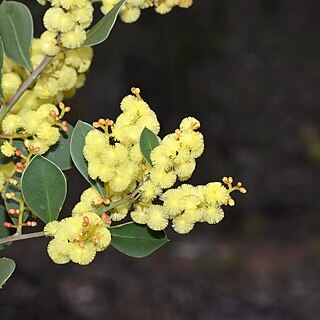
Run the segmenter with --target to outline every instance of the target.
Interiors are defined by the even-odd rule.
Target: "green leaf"
[[[0,35],[2,39],[6,55],[16,63],[26,68],[30,73],[32,70],[32,65],[30,59],[29,49],[33,38],[33,19],[28,7],[21,3],[13,1],[4,1],[0,7]]]
[[[21,198],[22,200],[22,196],[21,189],[17,186],[12,185],[14,184],[7,183],[5,188],[4,190],[4,194],[13,192],[17,198]],[[15,210],[20,209],[20,204],[12,199],[8,199],[4,196],[4,200],[6,209],[8,212],[11,208]],[[13,179],[17,180],[20,185],[21,179],[21,173],[17,172],[15,172],[12,177]],[[16,224],[18,222],[18,218],[14,216],[10,215],[9,216],[12,221],[12,222]],[[25,222],[28,217],[28,213],[26,211],[23,216],[23,222],[24,220]]]
[[[85,138],[88,132],[94,129],[91,125],[83,121],[79,120],[76,125],[71,136],[70,151],[72,159],[75,165],[78,170],[82,175],[101,195],[105,196],[104,184],[100,181],[91,179],[88,174],[88,166],[87,162],[84,157],[83,153],[83,149],[85,145]]]
[[[151,165],[152,165],[152,163],[150,157],[151,152],[155,147],[159,146],[159,142],[158,138],[152,131],[145,127],[142,132],[140,138],[140,149],[146,161]]]
[[[28,166],[25,170],[22,176],[21,181],[22,195],[28,207],[42,220],[46,223],[57,220],[66,196],[67,189],[65,176],[59,167],[49,160],[41,156],[35,156],[30,162]]]
[[[4,98],[2,90],[2,72],[3,60],[4,52],[3,43],[1,37],[0,38],[0,100],[4,100]]]
[[[116,21],[118,14],[119,13],[122,6],[125,2],[127,0],[121,0],[91,29],[88,31],[86,40],[83,46],[93,46],[101,43],[105,41],[108,37]]]
[[[0,289],[1,289],[6,281],[7,281],[14,271],[16,266],[14,260],[6,258],[0,258]]]
[[[9,219],[9,217],[6,210],[3,206],[0,205],[0,239],[10,236],[13,234],[13,229],[10,229],[3,226],[3,223],[8,221]],[[10,244],[11,243],[6,243],[8,244],[4,244],[0,245],[0,250],[4,249],[4,248]]]
[[[165,244],[169,241],[164,231],[154,231],[148,228],[144,225],[140,225],[135,223],[128,223],[123,225],[115,227],[109,228],[111,233],[112,237],[111,245],[118,250],[123,253],[129,256],[139,258],[145,257],[149,255]]]
[[[66,132],[61,133],[59,141],[53,146],[52,146],[46,154],[44,154],[44,157],[50,160],[54,163],[62,170],[66,170],[70,169],[74,166],[73,165],[70,152],[70,143],[73,130],[72,126],[68,124],[68,131]]]

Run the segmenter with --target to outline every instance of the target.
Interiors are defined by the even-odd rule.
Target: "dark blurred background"
[[[217,225],[198,224],[190,234],[181,236],[169,231],[171,242],[148,258],[140,260],[127,257],[111,248],[97,256],[93,263],[86,267],[71,264],[60,266],[52,263],[46,253],[47,239],[31,240],[15,244],[1,253],[16,260],[17,268],[14,274],[0,294],[0,320],[8,320],[20,318],[26,320],[48,319],[83,320],[92,319],[137,320],[235,319],[258,320],[271,319],[312,320],[320,317],[320,205],[318,201],[320,170],[320,36],[319,1],[267,0],[199,0],[188,10],[177,9],[165,16],[159,16],[151,10],[144,11],[139,21],[131,26],[118,22],[107,42],[95,48],[95,57],[86,84],[69,103],[73,108],[71,123],[75,124],[77,119],[93,122],[100,117],[116,118],[119,113],[119,103],[132,86],[141,86],[143,97],[157,113],[162,125],[161,136],[173,131],[184,116],[193,115],[201,120],[206,146],[205,152],[199,160],[192,183],[203,184],[230,175],[244,183],[248,190],[247,195],[236,195],[237,207],[225,209],[225,219]],[[86,185],[76,170],[68,172],[69,196],[64,212],[68,215]],[[38,23],[38,34],[42,32],[41,19],[44,9],[29,1],[24,1],[32,10]]]

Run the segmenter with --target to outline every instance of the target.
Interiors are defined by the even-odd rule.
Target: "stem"
[[[19,234],[17,233],[11,236],[9,236],[5,238],[0,239],[0,245],[3,244],[18,241],[23,240],[40,237],[44,236],[44,232],[42,231],[40,232],[38,232],[26,234]]]
[[[38,66],[29,76],[21,86],[12,98],[4,104],[3,104],[1,109],[0,112],[0,124],[8,112],[12,109],[15,104],[22,95],[29,87],[38,77],[39,75],[46,67],[52,60],[55,56],[45,56],[44,58]]]

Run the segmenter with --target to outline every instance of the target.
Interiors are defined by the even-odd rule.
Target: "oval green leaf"
[[[45,154],[44,153],[44,157],[50,160],[54,163],[62,170],[67,170],[72,168],[73,167],[73,163],[71,158],[70,149],[70,143],[73,130],[72,126],[68,124],[68,131],[66,132],[62,132],[59,140],[54,146],[50,147],[49,151]]]
[[[66,193],[67,189],[65,176],[59,167],[49,160],[41,156],[37,156],[32,159],[22,175],[21,182],[22,195],[27,205],[40,219],[46,223],[58,219],[59,214],[66,197]]]
[[[88,31],[86,40],[83,46],[93,46],[101,43],[105,41],[108,37],[115,23],[122,6],[125,2],[127,0],[121,0],[95,25],[94,24],[93,28]]]
[[[17,198],[22,198],[22,195],[20,187],[16,186],[12,185],[14,184],[7,183],[4,190],[4,194],[9,193],[14,193]],[[8,212],[11,208],[15,210],[20,209],[20,204],[12,199],[8,199],[4,196],[4,200],[6,209]],[[13,179],[17,180],[20,185],[21,182],[21,173],[17,172],[15,172],[12,177]],[[10,215],[10,218],[14,224],[17,224],[18,220],[18,218],[14,216]],[[29,216],[27,212],[25,212],[23,216],[23,222],[24,220],[25,222],[28,217]]]
[[[6,55],[15,62],[25,68],[30,72],[32,71],[32,65],[30,59],[29,49],[33,38],[33,19],[28,7],[21,3],[13,1],[4,1],[0,7],[0,35],[2,39]]]
[[[111,245],[119,251],[127,255],[132,257],[139,258],[145,257],[149,255],[158,249],[169,241],[164,231],[154,231],[148,228],[144,225],[140,225],[135,223],[128,223],[123,225],[110,228],[109,229],[111,233],[112,237]]]
[[[79,120],[76,125],[71,136],[70,151],[72,159],[75,165],[78,170],[82,175],[101,195],[105,196],[104,184],[100,181],[91,179],[88,174],[88,166],[87,162],[84,157],[83,153],[83,149],[85,145],[85,138],[89,131],[95,129],[89,124],[80,120]]]
[[[9,217],[6,210],[3,206],[0,205],[0,239],[5,238],[12,235],[13,234],[13,230],[12,228],[10,229],[3,226],[3,223],[9,221]],[[0,250],[4,249],[4,248],[10,244],[11,243],[6,243],[8,244],[4,244],[0,245]]]
[[[159,142],[158,138],[152,131],[145,127],[142,132],[140,138],[140,149],[142,154],[147,162],[151,165],[152,165],[152,163],[150,157],[151,152],[155,147],[159,146]]]
[[[14,271],[16,266],[14,260],[6,258],[0,258],[0,289],[2,288],[6,281],[7,281]]]
[[[3,43],[1,37],[0,38],[0,101],[5,99],[4,98],[2,88],[2,72],[3,60],[4,52]]]

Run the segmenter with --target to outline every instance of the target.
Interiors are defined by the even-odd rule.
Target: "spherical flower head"
[[[41,121],[48,121],[49,117],[51,117],[50,115],[51,111],[54,111],[58,116],[59,112],[56,106],[52,104],[48,103],[44,103],[46,104],[42,104],[37,110],[36,113],[37,113],[36,117]]]
[[[19,115],[9,114],[4,119],[2,123],[2,127],[3,133],[8,134],[15,134],[18,128],[21,128],[23,125],[23,121],[21,117]]]
[[[63,8],[67,10],[75,8],[80,8],[86,5],[87,1],[88,0],[60,0],[60,4]]]
[[[73,49],[78,48],[85,42],[86,38],[86,32],[82,27],[78,26],[77,25],[73,31],[65,32],[61,34],[61,42],[64,47],[68,49]]]
[[[11,145],[8,141],[5,141],[1,146],[0,151],[1,149],[1,153],[7,157],[11,157],[15,154],[16,148]]]
[[[120,221],[124,219],[127,215],[129,211],[130,206],[126,204],[119,206],[111,210],[110,217],[112,221]]]
[[[188,130],[182,131],[181,136],[180,134],[179,140],[181,143],[182,147],[188,148],[191,152],[191,156],[195,158],[197,158],[203,153],[204,147],[203,135],[199,132],[196,132],[190,129]]]
[[[63,66],[61,70],[58,72],[59,76],[58,81],[59,86],[59,90],[60,90],[64,91],[69,90],[76,85],[77,79],[77,73],[75,69],[71,67],[65,66]]]
[[[159,4],[157,7],[156,5],[155,11],[160,14],[165,14],[169,13],[172,9],[172,6],[168,6],[166,3],[163,3]]]
[[[45,153],[49,150],[50,145],[43,140],[36,137],[32,138],[34,139],[26,139],[24,142],[24,144],[27,149],[31,146],[35,149],[40,151],[36,151],[35,154],[37,154],[41,155]]]
[[[161,198],[164,203],[163,206],[166,211],[171,219],[177,216],[182,212],[183,208],[182,193],[180,188],[176,189],[171,189],[167,190],[164,194],[162,194]]]
[[[104,170],[104,166],[106,166],[98,160],[90,160],[88,163],[88,173],[90,177],[94,180],[98,178],[98,176],[100,176],[102,170]],[[108,181],[107,179],[106,181]]]
[[[196,165],[196,161],[192,158],[187,162],[185,162],[178,165],[175,165],[174,170],[175,170],[175,174],[177,174],[179,180],[182,181],[188,180],[192,175],[195,169]]]
[[[75,8],[71,11],[72,18],[77,22],[81,24],[85,24],[89,23],[91,24],[93,17],[93,12],[94,10],[92,4],[89,2],[87,2],[83,7],[79,7]]]
[[[193,117],[187,117],[182,120],[179,127],[181,131],[190,130],[188,129],[194,130],[198,130],[196,129],[200,128],[200,121]]]
[[[180,234],[186,234],[190,232],[193,228],[194,227],[194,223],[190,222],[185,216],[186,215],[179,215],[178,217],[174,218],[172,222],[172,226],[175,231]]]
[[[87,265],[93,261],[95,257],[96,253],[96,248],[94,244],[92,243],[85,243],[85,244],[81,246],[75,243],[70,243],[70,248],[69,257],[72,262],[82,265]]]
[[[46,12],[43,19],[44,25],[47,30],[53,32],[57,32],[59,27],[60,19],[65,13],[63,9],[61,8],[51,7],[53,8],[49,8]]]
[[[110,179],[109,185],[112,190],[116,192],[121,192],[127,189],[130,184],[132,180],[132,177],[128,175],[127,174],[125,171],[121,171],[119,170],[111,180]]]
[[[22,83],[22,81],[19,75],[15,72],[9,72],[11,73],[7,73],[3,74],[2,79],[2,90],[5,95],[6,93],[8,97],[10,97],[14,94],[16,93]]]
[[[132,219],[135,223],[142,224],[146,224],[148,219],[147,212],[146,214],[147,207],[145,206],[136,205],[134,210],[130,213]]]
[[[208,223],[211,224],[215,224],[220,222],[224,217],[224,213],[221,207],[215,206],[208,206],[203,212],[203,220]]]
[[[150,181],[147,181],[141,186],[140,191],[142,192],[141,199],[144,201],[149,202],[153,200],[159,195],[161,194],[162,190],[160,187],[154,184],[149,180]]]
[[[60,47],[58,46],[58,42],[56,38],[57,37],[57,33],[55,32],[46,31],[41,35],[40,40],[40,46],[43,54],[45,54],[49,56],[53,56],[57,55],[60,51]],[[35,62],[33,58],[33,64],[38,64],[36,60]],[[41,57],[40,55],[39,59]]]
[[[55,78],[51,77],[45,77],[47,78],[42,78],[37,81],[34,90],[38,98],[43,99],[48,99],[48,98],[56,96],[59,90],[59,86],[58,82]]]
[[[38,3],[43,6],[46,4],[46,0],[37,0]]]
[[[49,123],[45,122],[44,122],[40,124],[39,125],[36,132],[37,137],[42,140],[49,145],[53,145],[58,141],[60,137],[60,133],[58,128],[54,127],[52,127]]]
[[[71,13],[67,12],[63,13],[59,18],[58,27],[58,31],[61,32],[67,32],[72,31],[75,27],[75,22]]]
[[[167,154],[166,148],[164,146],[160,145],[153,149],[150,156],[153,166],[157,169],[161,170],[166,171],[173,167],[173,162]]]
[[[126,5],[121,11],[119,15],[120,15],[121,20],[126,23],[131,23],[135,22],[139,19],[141,12],[140,8],[136,7],[133,7],[129,5]]]
[[[92,186],[84,191],[80,197],[81,202],[88,204],[88,205],[92,205],[96,199],[101,197],[100,193],[94,188]]]
[[[54,239],[49,242],[47,249],[49,257],[57,264],[65,264],[69,262],[70,260],[68,253],[70,245],[69,243],[60,241]]]
[[[150,172],[150,177],[152,182],[160,187],[164,189],[167,189],[173,186],[176,180],[176,174],[172,171],[166,172],[162,170],[159,170],[155,168],[152,168]]]
[[[46,226],[44,228],[44,232],[45,236],[49,236],[54,237],[56,234],[59,228],[59,222],[57,221],[53,221],[46,224]]]
[[[130,108],[135,102],[136,104],[137,99],[136,96],[132,95],[129,95],[125,96],[122,100],[120,104],[120,109],[124,112]]]
[[[229,198],[229,193],[227,189],[219,182],[211,182],[206,185],[204,189],[204,195],[207,202],[211,204],[215,204],[219,205],[226,204]]]
[[[89,131],[85,139],[85,147],[88,153],[92,152],[97,149],[101,151],[110,147],[109,144],[109,139],[107,135],[98,130],[94,129],[90,131]],[[85,156],[86,158],[86,153]]]
[[[180,6],[178,7],[184,8],[188,8],[193,4],[193,0],[180,0],[178,5]]]
[[[168,225],[168,217],[166,212],[162,206],[158,205],[153,205],[146,209],[147,220],[147,224],[150,229],[157,231],[164,230]]]
[[[136,122],[135,125],[143,129],[145,127],[146,127],[150,130],[156,134],[158,134],[160,130],[160,125],[157,118],[155,114],[151,109],[149,115],[144,115],[139,117]]]
[[[186,162],[188,162],[192,159],[190,151],[186,148],[180,148],[180,149],[176,155],[173,160],[175,165],[177,166]]]
[[[117,0],[102,0],[102,4],[103,4],[101,7],[101,12],[105,15],[112,9],[117,2]]]

